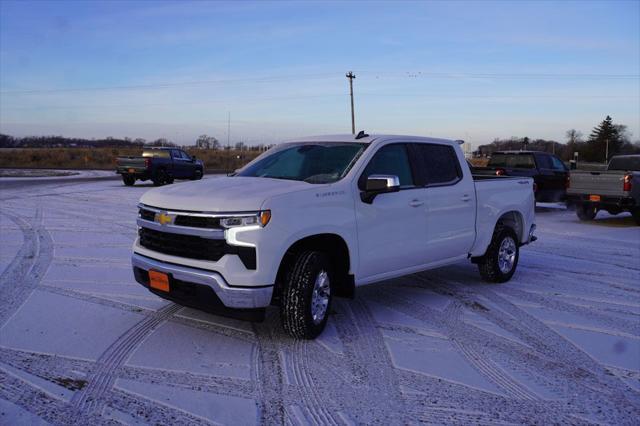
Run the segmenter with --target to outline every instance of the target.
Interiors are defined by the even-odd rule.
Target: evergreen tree
[[[589,137],[587,145],[587,151],[586,153],[589,161],[608,161],[609,158],[620,151],[624,143],[624,139],[619,130],[620,130],[618,125],[613,124],[611,116],[607,116],[598,126],[594,128]]]

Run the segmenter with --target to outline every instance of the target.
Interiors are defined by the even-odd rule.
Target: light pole
[[[346,76],[349,80],[350,89],[351,111],[352,133],[353,134],[355,134],[355,121],[354,108],[353,87],[353,81],[356,77],[351,70],[346,74]]]
[[[609,138],[606,138],[605,158],[605,164],[606,164],[608,160],[609,144]]]

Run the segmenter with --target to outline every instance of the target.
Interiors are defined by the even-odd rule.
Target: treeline
[[[178,147],[179,145],[165,138],[161,138],[149,141],[142,138],[119,138],[109,137],[98,139],[70,138],[61,136],[36,136],[16,137],[5,134],[0,134],[0,148],[132,148],[153,147]],[[256,151],[261,152],[274,145],[259,144],[250,146],[241,141],[235,142],[230,146],[224,146],[215,138],[205,134],[198,137],[192,145],[183,145],[184,148],[195,147],[200,149],[250,151]]]
[[[140,148],[94,147],[77,148],[79,147],[65,148],[55,147],[50,149],[34,148],[8,149],[0,153],[0,168],[39,168],[62,169],[92,169],[115,170],[117,156],[136,156],[141,154]],[[208,172],[227,171],[232,171],[242,166],[261,153],[257,151],[240,151],[233,149],[227,150],[199,149],[191,148],[186,150],[190,155],[194,155],[203,161]]]
[[[492,152],[504,150],[531,150],[555,153],[564,161],[568,161],[574,158],[574,153],[578,151],[578,160],[589,162],[602,162],[614,155],[625,154],[640,154],[640,142],[632,143],[626,126],[621,124],[615,124],[609,115],[599,125],[594,128],[586,141],[580,131],[571,129],[566,132],[566,141],[562,143],[557,141],[540,139],[531,139],[527,137],[514,137],[507,139],[495,139],[491,144],[481,145],[473,156],[480,157],[490,156]]]
[[[71,138],[60,136],[36,136],[16,137],[4,134],[0,134],[0,148],[66,148],[113,147],[141,147],[145,145],[149,145],[162,140],[155,141],[148,143],[145,139],[117,138],[110,137],[98,139]],[[176,146],[165,140],[166,146]]]

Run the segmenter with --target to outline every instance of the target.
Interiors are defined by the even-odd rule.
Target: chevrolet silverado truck
[[[283,329],[294,338],[314,339],[324,329],[334,296],[354,297],[355,287],[468,260],[477,264],[483,280],[502,283],[512,278],[518,263],[520,246],[535,240],[533,179],[472,175],[457,141],[409,136],[371,136],[361,133],[357,136],[349,135],[316,137],[277,145],[232,175],[150,190],[141,197],[137,222],[139,235],[133,246],[132,263],[135,279],[153,293],[180,304],[219,314],[237,313],[259,320],[268,305],[279,306]]]
[[[142,155],[137,157],[118,157],[116,160],[116,173],[120,174],[125,185],[130,186],[134,185],[136,180],[151,180],[155,186],[159,186],[173,183],[174,179],[185,179],[198,180],[202,178],[204,171],[204,164],[194,156],[189,156],[184,150],[173,148],[155,148],[151,149],[144,149]]]
[[[566,200],[566,190],[569,180],[569,171],[565,164],[556,156],[550,153],[538,151],[498,151],[493,153],[486,167],[476,167],[473,174],[494,174],[501,176],[532,177],[535,183],[534,191],[537,202],[558,202]]]
[[[608,164],[606,171],[571,171],[567,202],[569,206],[575,206],[577,216],[581,220],[586,221],[593,220],[600,209],[615,215],[625,211],[631,212],[636,224],[640,225],[640,155],[621,155],[612,157]]]

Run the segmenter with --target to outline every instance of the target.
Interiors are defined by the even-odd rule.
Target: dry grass
[[[0,167],[9,168],[40,168],[63,169],[100,169],[104,170],[115,169],[115,159],[119,156],[134,156],[141,155],[141,150],[136,148],[29,148],[19,149],[0,149]],[[245,151],[241,152],[233,150],[228,151],[200,150],[195,149],[186,151],[204,161],[207,171],[230,171],[240,167],[258,155],[257,151]]]
[[[488,163],[489,159],[487,158],[472,158],[468,161],[475,167],[486,167]]]

